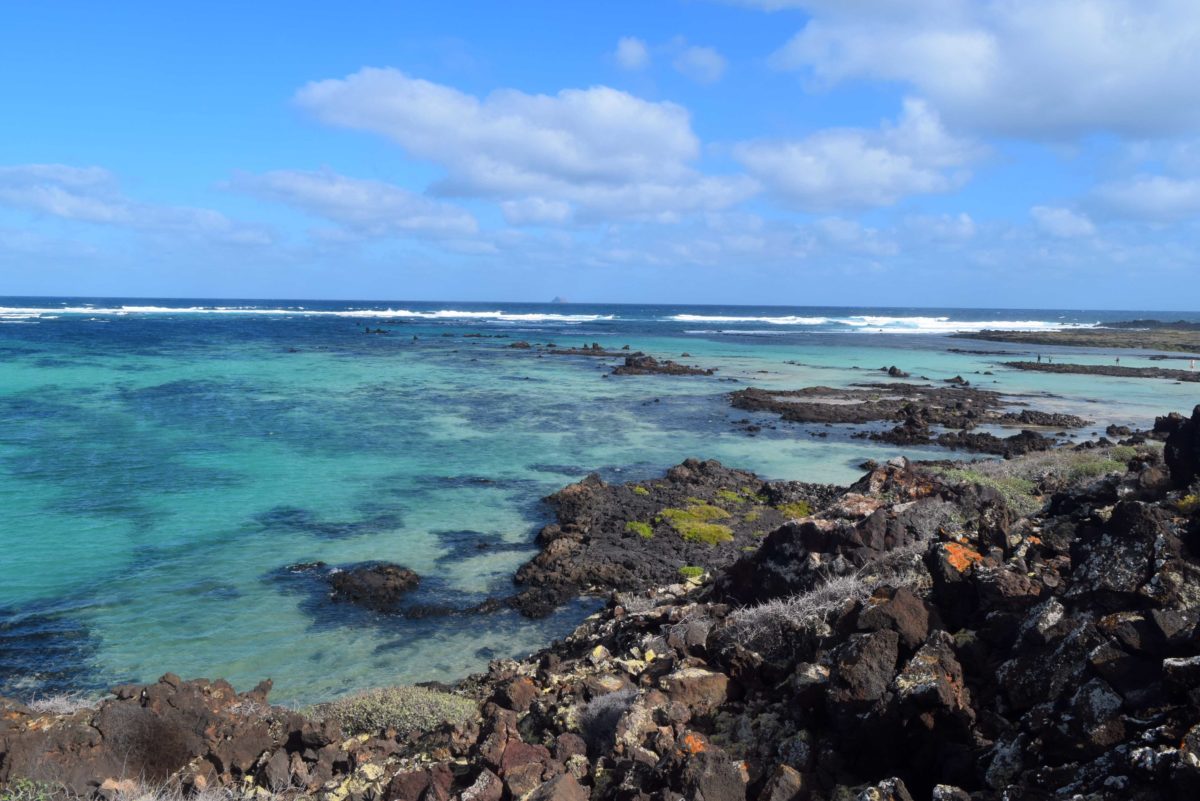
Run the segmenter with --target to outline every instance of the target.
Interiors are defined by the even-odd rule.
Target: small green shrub
[[[1068,471],[1068,477],[1073,480],[1092,478],[1114,472],[1123,472],[1127,469],[1125,462],[1108,459],[1097,459],[1081,461],[1071,466]]]
[[[744,504],[748,499],[743,495],[737,492],[726,489],[722,489],[715,493],[716,499],[733,504]]]
[[[776,509],[781,512],[784,516],[792,519],[806,517],[812,514],[812,510],[810,504],[805,501],[799,501],[777,506]]]
[[[0,791],[0,801],[54,801],[67,796],[63,788],[49,783],[35,781],[24,778],[17,778],[11,780],[4,789]]]
[[[634,521],[628,521],[625,526],[626,531],[636,534],[645,539],[654,538],[653,530],[650,524],[644,522]]]
[[[704,575],[706,571],[704,567],[687,565],[679,568],[678,571],[681,576],[685,578],[698,578]]]
[[[1011,476],[996,477],[975,470],[955,468],[937,470],[941,475],[952,481],[976,484],[998,490],[1011,510],[1022,515],[1028,515],[1038,510],[1040,505],[1034,496],[1035,484],[1032,480]]]
[[[1112,459],[1127,463],[1137,455],[1137,449],[1133,446],[1121,445],[1111,448],[1110,455]]]
[[[703,502],[690,505],[684,508],[665,508],[660,513],[660,519],[666,521],[684,540],[712,545],[732,540],[734,536],[732,529],[725,525],[711,522],[731,517],[730,513],[718,507]]]
[[[710,546],[733,540],[734,536],[732,529],[727,526],[719,524],[692,522],[687,522],[680,524],[673,524],[685,540],[710,545]]]
[[[666,508],[660,511],[660,515],[669,521],[677,519],[690,519],[702,521],[710,521],[730,518],[730,513],[725,510],[701,501],[690,505],[682,509],[674,508]]]
[[[748,523],[753,523],[759,520],[763,514],[763,510],[760,508],[755,508],[746,513],[743,519]]]
[[[400,736],[413,736],[439,728],[444,725],[464,726],[478,715],[476,704],[468,698],[416,686],[398,686],[367,691],[320,705],[313,710],[318,716],[337,721],[347,735],[376,734],[392,729]]]
[[[637,485],[632,488],[632,491],[636,494],[642,496],[646,496],[650,495],[650,490],[643,486]]]

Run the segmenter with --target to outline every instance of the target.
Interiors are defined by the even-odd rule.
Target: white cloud
[[[636,37],[627,36],[619,39],[613,57],[620,68],[631,71],[636,71],[646,68],[650,63],[650,55],[648,47],[644,41]]]
[[[1154,222],[1173,222],[1200,215],[1200,178],[1179,178],[1160,175],[1139,175],[1127,180],[1110,182],[1099,186],[1092,193],[1091,202],[1101,211],[1114,216]]]
[[[537,224],[562,224],[568,222],[571,216],[571,208],[569,204],[559,201],[548,200],[538,197],[530,197],[517,200],[505,201],[500,204],[503,215],[509,223],[514,225]]]
[[[1200,128],[1200,6],[1192,0],[1043,0],[1027,3],[1004,0],[938,0],[926,3],[866,2],[836,3],[825,0],[762,0],[747,3],[770,9],[796,7],[812,15],[803,28],[772,59],[779,68],[799,70],[825,84],[860,78],[891,80],[910,85],[934,103],[950,123],[990,133],[1045,138],[1067,138],[1101,130],[1135,136],[1163,136]]]
[[[690,211],[726,207],[752,194],[756,187],[743,177],[703,177],[690,165],[701,153],[687,110],[673,103],[647,101],[608,87],[563,90],[555,95],[532,95],[506,88],[480,99],[450,87],[408,76],[396,70],[367,68],[346,78],[312,82],[297,92],[297,103],[324,123],[381,134],[400,144],[410,155],[440,164],[448,174],[432,190],[442,195],[483,196],[507,200],[536,198],[570,204],[582,219],[669,219]]]
[[[208,209],[150,204],[134,201],[121,193],[116,176],[101,167],[79,167],[57,164],[30,164],[26,165],[0,166],[0,204],[30,212],[67,220],[117,226],[149,233],[196,237],[234,244],[269,244],[272,239],[268,232],[259,227],[234,222],[221,213]]]
[[[906,195],[947,191],[961,184],[967,176],[963,169],[980,151],[973,143],[953,137],[944,130],[937,115],[921,100],[906,99],[900,120],[875,131],[860,129],[826,129],[799,140],[747,142],[735,147],[734,156],[760,181],[788,203],[807,212],[892,205]]]
[[[1052,207],[1039,205],[1031,208],[1030,213],[1037,227],[1042,231],[1055,237],[1066,238],[1089,237],[1095,233],[1095,227],[1091,220],[1085,215],[1063,207]]]
[[[399,234],[417,234],[438,237],[460,237],[475,234],[479,227],[471,213],[450,204],[434,200],[385,182],[350,178],[328,170],[310,171],[279,170],[259,175],[237,174],[231,182],[231,187],[267,199],[292,205],[340,224],[362,236],[385,236]]]
[[[723,75],[727,66],[726,60],[715,48],[698,46],[686,46],[673,60],[673,66],[679,72],[697,83],[710,84],[719,80]]]
[[[816,221],[812,229],[823,244],[839,252],[878,257],[895,256],[899,251],[899,245],[887,235],[876,228],[867,227],[856,221],[835,217],[827,217]]]
[[[925,245],[932,245],[964,242],[973,238],[978,233],[978,226],[972,217],[966,212],[956,214],[928,215],[915,215],[907,217],[903,220],[903,229],[913,240]]]

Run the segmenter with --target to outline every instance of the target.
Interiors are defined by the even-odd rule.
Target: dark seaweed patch
[[[91,665],[98,647],[97,639],[85,624],[63,613],[38,608],[0,607],[0,696],[31,698],[52,694],[102,688],[106,684]]]
[[[533,546],[529,543],[516,543],[507,541],[498,533],[469,530],[433,531],[439,542],[446,549],[446,553],[438,557],[436,561],[440,565],[457,562],[487,553],[529,551]]]
[[[278,506],[257,516],[255,520],[263,529],[307,534],[326,539],[341,539],[376,533],[385,530],[403,527],[403,516],[397,511],[380,512],[360,520],[350,521],[333,521],[323,520],[310,510],[289,506]]]

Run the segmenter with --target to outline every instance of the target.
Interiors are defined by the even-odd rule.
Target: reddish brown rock
[[[697,714],[707,714],[725,701],[729,693],[729,679],[725,674],[699,668],[683,668],[660,678],[660,684],[670,700],[681,704]]]
[[[863,630],[894,630],[900,635],[900,641],[905,648],[915,648],[926,639],[929,628],[929,615],[923,601],[909,589],[904,587],[897,588],[881,587],[868,599],[858,617],[858,629]]]

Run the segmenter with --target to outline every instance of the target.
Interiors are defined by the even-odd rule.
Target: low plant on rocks
[[[645,522],[634,521],[626,522],[625,529],[628,531],[635,534],[645,539],[649,539],[653,537],[653,529],[651,525]]]
[[[807,517],[812,514],[812,509],[810,504],[805,501],[798,501],[790,503],[783,504],[776,507],[785,517],[793,519]]]
[[[691,504],[684,508],[667,508],[660,511],[660,516],[687,541],[696,542],[712,545],[733,540],[733,530],[727,525],[711,522],[730,518],[730,513],[718,507],[700,502]]]
[[[968,469],[960,468],[945,468],[937,470],[943,478],[951,482],[970,483],[995,489],[1003,498],[1007,506],[1015,513],[1024,516],[1034,513],[1041,507],[1035,495],[1036,483],[1028,478],[1009,475],[995,475],[984,466],[992,463],[983,463],[982,465]]]
[[[912,509],[904,513],[904,522],[919,540],[929,540],[945,532],[962,529],[965,521],[963,514],[956,504],[935,500],[918,502]]]
[[[588,702],[580,712],[579,719],[582,735],[591,753],[603,753],[612,746],[616,727],[620,719],[632,705],[638,693],[632,687],[598,696]]]
[[[479,711],[473,701],[461,696],[416,686],[398,686],[371,690],[315,707],[313,711],[318,717],[335,720],[348,735],[371,734],[392,730],[401,736],[413,736],[448,725],[460,727],[475,719]]]
[[[919,583],[921,556],[925,543],[915,543],[910,546],[895,550],[850,574],[830,577],[822,584],[808,592],[775,599],[736,610],[729,617],[728,634],[741,645],[764,654],[776,652],[794,640],[797,634],[814,633],[822,628],[831,614],[841,610],[849,603],[864,601],[879,587],[912,586]]]
[[[1041,507],[1036,494],[1060,490],[1066,486],[1088,481],[1112,473],[1123,473],[1127,468],[1127,463],[1140,452],[1132,446],[1114,446],[1082,450],[1059,448],[1010,460],[983,460],[971,463],[968,467],[934,469],[949,481],[969,482],[994,488],[1001,493],[1012,510],[1021,515],[1031,515]]]
[[[68,715],[95,707],[96,701],[81,694],[71,693],[60,693],[36,698],[29,703],[28,707],[35,712],[44,714],[63,715]]]
[[[797,633],[806,630],[812,631],[821,626],[832,612],[842,609],[848,602],[862,600],[869,597],[873,587],[856,574],[831,578],[819,587],[809,592],[771,600],[754,606],[744,607],[733,612],[729,618],[728,632],[741,645],[763,653],[775,651]]]
[[[51,783],[35,781],[23,778],[11,780],[0,792],[0,801],[55,801],[66,796],[66,791],[62,788]]]

